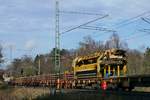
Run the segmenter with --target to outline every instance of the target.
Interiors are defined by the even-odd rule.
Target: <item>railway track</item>
[[[59,93],[61,92],[58,92],[54,95],[53,95],[50,97],[54,99],[52,100],[64,100],[62,99],[66,100],[64,99],[77,100],[150,100],[150,92],[140,92],[134,91],[130,92],[122,91],[107,91],[99,90],[83,89],[65,89],[67,90],[63,90],[63,92]]]
[[[146,95],[150,96],[150,92],[146,92],[134,91],[130,92],[132,91],[128,92],[128,91],[117,90],[119,91],[115,90],[117,91],[113,90],[103,90],[99,89],[101,90],[87,89],[62,89],[63,92],[57,92],[60,93],[65,93],[63,94],[70,93],[92,93],[99,94],[103,93],[110,94],[115,94],[128,95]]]
[[[48,89],[48,87],[45,91],[45,87],[37,87],[39,88],[35,87],[36,88],[30,87],[20,87],[22,86],[16,88],[21,88],[25,90],[28,89],[26,90],[33,89],[41,89],[44,94],[44,96],[42,100],[146,100],[150,100],[150,92],[140,92],[134,91],[130,92],[122,91],[113,91],[105,90],[107,91],[102,90],[86,89],[62,89],[61,91],[59,90],[56,91],[55,94],[51,94],[51,90]],[[34,99],[36,100],[40,100],[42,99]],[[45,92],[46,90],[47,92],[47,93]]]

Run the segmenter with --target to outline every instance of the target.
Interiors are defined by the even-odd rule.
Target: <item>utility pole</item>
[[[39,57],[38,64],[38,75],[40,75],[41,71],[41,62]]]
[[[13,52],[13,45],[11,45],[9,46],[10,50],[10,62],[12,62]]]
[[[56,4],[55,15],[55,69],[57,73],[60,73],[60,39],[59,26],[59,0],[56,0]]]

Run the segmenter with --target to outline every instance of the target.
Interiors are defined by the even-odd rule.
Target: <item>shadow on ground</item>
[[[73,94],[67,93],[69,94],[63,94],[47,95],[43,95],[36,98],[35,100],[150,100],[150,94],[148,95],[136,95],[132,94],[134,95],[129,95],[115,94],[101,93],[102,94],[94,93],[81,93]]]

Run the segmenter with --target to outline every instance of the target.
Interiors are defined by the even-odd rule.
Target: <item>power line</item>
[[[142,32],[150,33],[150,29],[141,29],[143,30],[138,30]]]
[[[135,21],[131,21],[127,23],[117,26],[116,28],[120,28],[133,23],[138,20],[133,20]]]
[[[69,32],[76,29],[82,27],[80,26],[84,26],[88,24],[92,23],[96,21],[104,18],[108,16],[109,15],[104,15],[104,16],[97,18],[93,20],[91,20],[85,23],[75,27],[61,33],[62,34]]]
[[[150,29],[144,29],[142,30],[150,31]]]
[[[84,26],[79,28],[81,29],[94,30],[99,31],[103,31],[104,33],[109,32],[116,33],[117,31],[106,28],[94,26]],[[99,34],[95,36],[94,37],[100,36],[99,35]],[[102,34],[102,33],[101,32],[101,34]]]
[[[94,30],[100,31],[113,32],[117,32],[115,30],[111,30],[106,28],[94,26],[84,26],[79,28],[83,29]]]
[[[147,23],[150,24],[150,19],[146,18],[142,18],[144,17],[140,18]]]
[[[117,25],[117,28],[119,28],[132,23],[138,20],[138,18],[149,13],[150,13],[150,11],[149,11],[142,13],[136,16],[123,21],[115,25]]]
[[[88,15],[94,15],[99,16],[103,14],[94,13],[82,12],[70,11],[59,11],[60,13],[69,14],[75,14]]]
[[[94,29],[86,27],[82,27],[79,29],[83,29],[92,30],[103,31],[112,32],[116,32],[114,31],[105,29],[101,28],[103,29],[98,28],[100,29],[96,29],[92,28]]]
[[[144,34],[139,34],[128,38],[122,39],[125,40],[130,40],[140,37],[141,38],[142,37],[146,37],[144,36],[150,35],[150,32],[142,31],[146,33]]]
[[[148,13],[150,13],[150,11],[149,11],[142,13],[136,16],[123,21],[117,24],[119,25],[123,23],[125,23],[131,21],[140,17]]]

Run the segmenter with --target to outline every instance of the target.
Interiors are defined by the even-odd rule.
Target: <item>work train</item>
[[[25,77],[21,77],[15,78],[12,80],[10,82],[11,85],[28,86],[46,86],[55,88],[59,89],[64,88],[92,88],[96,89],[101,88],[105,90],[106,89],[116,89],[120,88],[130,90],[133,88],[126,77],[127,73],[127,62],[126,53],[124,50],[116,49],[109,49],[111,50],[106,50],[97,52],[93,54],[85,56],[81,56],[77,57],[73,60],[72,67],[72,72],[68,72],[66,71],[63,73],[54,74],[40,75]]]

